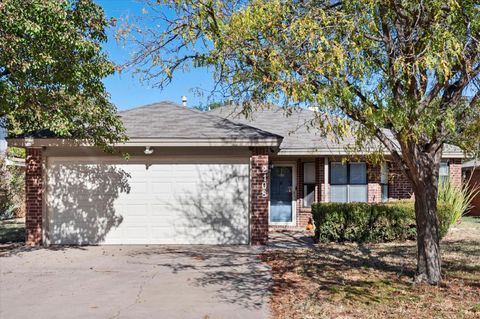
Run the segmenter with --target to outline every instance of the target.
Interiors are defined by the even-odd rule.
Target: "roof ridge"
[[[151,103],[144,105],[133,107],[119,111],[118,113],[124,113],[135,110],[142,109],[150,107],[158,106],[159,107],[163,105],[161,104],[169,104],[173,106],[180,107],[182,107],[181,106],[174,102],[169,100],[162,100],[164,101],[160,101]]]

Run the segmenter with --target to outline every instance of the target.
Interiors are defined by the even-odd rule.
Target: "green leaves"
[[[100,7],[90,0],[24,0],[5,0],[0,5],[0,93],[0,116],[7,118],[6,126],[11,136],[46,129],[61,137],[69,137],[82,139],[104,146],[125,138],[121,123],[117,116],[115,107],[109,103],[102,79],[114,72],[114,66],[101,50],[101,44],[106,41],[105,29],[109,23]]]
[[[160,2],[163,9],[153,2],[154,12],[175,11],[175,17],[159,14],[164,23],[154,28],[143,26],[141,36],[150,35],[147,39],[138,40],[142,48],[132,61],[148,79],[163,88],[176,73],[190,67],[207,67],[215,70],[218,92],[223,100],[260,105],[271,101],[285,106],[298,105],[317,106],[321,112],[348,117],[362,124],[357,128],[358,146],[365,145],[373,136],[379,138],[392,153],[396,151],[391,142],[391,137],[405,144],[417,145],[421,149],[431,149],[431,145],[442,145],[454,136],[466,132],[472,133],[472,123],[478,121],[478,112],[469,112],[471,108],[480,108],[471,98],[479,94],[480,54],[480,6],[473,0],[382,1],[364,0],[335,2],[329,1],[290,1],[272,0],[228,1],[211,0],[203,2],[177,0]],[[341,126],[333,125],[332,129],[341,135],[345,131]],[[385,127],[395,134],[389,137],[382,133]],[[465,117],[465,113],[477,115]]]

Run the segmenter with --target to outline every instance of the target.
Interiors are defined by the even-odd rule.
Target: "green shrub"
[[[382,204],[356,203],[320,203],[312,205],[312,214],[316,229],[315,233],[318,240],[322,242],[329,242],[333,241],[340,242],[348,241],[355,242],[380,242],[411,239],[415,238],[415,215],[412,201],[400,201],[396,202]]]
[[[0,156],[0,220],[5,219],[9,219],[15,217],[22,217],[25,215],[24,178],[24,172],[22,167],[14,166],[6,166],[6,159],[2,156]]]
[[[315,232],[316,239],[322,242],[385,242],[399,240],[415,239],[416,235],[414,201],[410,200],[404,200],[385,203],[319,203],[312,205],[312,214],[316,229]],[[446,235],[450,226],[452,208],[444,202],[437,203],[437,212],[439,219],[439,234],[442,239]]]

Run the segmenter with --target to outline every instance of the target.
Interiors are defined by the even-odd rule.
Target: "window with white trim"
[[[311,162],[304,162],[303,165],[303,208],[310,208],[313,203],[315,199],[315,163]]]
[[[449,162],[447,161],[442,161],[440,162],[439,175],[439,183],[446,182],[449,180]]]
[[[330,167],[330,202],[367,202],[367,170],[365,162],[353,162],[349,163],[335,162],[331,162]]]

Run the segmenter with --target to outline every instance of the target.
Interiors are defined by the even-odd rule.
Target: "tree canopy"
[[[478,148],[480,115],[480,6],[476,0],[374,0],[338,1],[231,0],[221,1],[160,0],[151,2],[148,14],[129,27],[140,45],[131,62],[146,79],[161,87],[168,84],[176,72],[195,67],[213,68],[218,91],[229,100],[239,103],[247,110],[253,105],[275,102],[287,106],[298,104],[313,106],[326,113],[336,115],[334,123],[326,121],[321,129],[331,130],[340,135],[348,134],[354,122],[358,148],[362,147],[375,137],[389,151],[396,164],[411,182],[416,200],[418,255],[417,281],[437,284],[441,279],[438,228],[436,205],[439,166],[444,144],[454,140],[468,151]],[[144,19],[155,19],[155,24],[141,24]]]
[[[114,105],[109,102],[102,79],[114,72],[115,66],[102,51],[101,45],[107,40],[105,30],[110,23],[105,16],[103,9],[91,0],[2,0],[0,4],[0,117],[4,121],[0,124],[7,128],[11,136],[26,134],[41,130],[47,130],[60,137],[73,137],[104,146],[124,138],[123,130]]]

